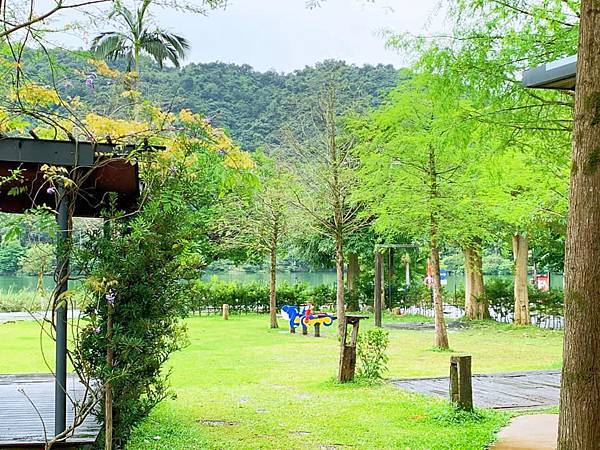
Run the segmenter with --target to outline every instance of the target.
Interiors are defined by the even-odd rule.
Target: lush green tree
[[[463,209],[467,196],[464,189],[469,182],[470,167],[481,150],[473,140],[473,131],[467,118],[464,102],[435,77],[422,75],[402,85],[390,95],[387,103],[372,114],[358,127],[357,132],[362,142],[361,150],[360,187],[355,195],[358,200],[366,203],[370,211],[376,216],[375,228],[382,231],[393,230],[427,243],[433,274],[433,285],[436,331],[436,346],[448,349],[448,339],[443,314],[443,302],[439,270],[440,244],[452,242],[465,225]]]
[[[455,0],[450,3],[449,14],[454,26],[446,37],[432,36],[428,39],[407,39],[403,36],[394,36],[389,43],[395,45],[406,45],[421,52],[418,68],[427,73],[436,73],[445,78],[450,86],[468,96],[474,107],[470,116],[490,128],[489,135],[499,154],[508,151],[506,170],[515,162],[510,159],[518,152],[524,155],[515,157],[521,164],[526,160],[536,172],[515,179],[506,171],[505,191],[511,192],[510,201],[497,208],[498,200],[491,196],[491,207],[499,212],[498,221],[494,226],[500,235],[510,233],[515,262],[515,297],[517,314],[516,322],[529,323],[527,292],[527,280],[529,236],[539,233],[540,228],[547,227],[556,231],[562,222],[563,231],[566,211],[566,185],[573,101],[571,93],[547,91],[543,92],[523,89],[518,76],[523,70],[555,58],[572,54],[576,52],[579,2],[548,1],[541,4],[534,1],[511,0],[504,2],[468,0]],[[540,179],[544,188],[551,191],[537,190],[527,183],[528,179]],[[533,189],[543,198],[536,204],[526,198]],[[526,191],[510,190],[510,182],[525,184]],[[516,167],[517,173],[526,174],[530,168]],[[491,184],[498,185],[496,177]]]
[[[284,240],[287,234],[290,215],[288,204],[288,177],[281,162],[268,157],[262,153],[258,153],[253,156],[256,163],[254,171],[257,183],[250,193],[241,197],[236,195],[223,205],[220,229],[225,236],[224,240],[226,245],[233,248],[240,247],[248,252],[251,258],[261,258],[268,257],[269,263],[269,300],[270,328],[278,328],[277,317],[277,269],[278,255],[282,253]]]
[[[305,216],[307,226],[314,232],[331,238],[335,245],[336,284],[337,285],[336,312],[341,332],[345,319],[345,293],[344,289],[345,267],[344,253],[348,237],[365,226],[367,222],[359,215],[361,205],[351,201],[350,194],[357,184],[354,170],[356,163],[353,153],[355,140],[345,129],[341,121],[342,116],[346,111],[339,101],[340,87],[330,83],[323,88],[315,99],[309,114],[301,118],[303,133],[296,133],[292,130],[288,130],[286,139],[291,157],[290,169],[296,182],[291,184],[291,200],[300,213]]]

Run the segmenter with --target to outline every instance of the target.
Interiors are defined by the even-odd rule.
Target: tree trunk
[[[344,267],[343,244],[341,236],[336,237],[336,280],[337,284],[336,297],[336,314],[338,322],[338,336],[343,332],[345,317],[344,283]]]
[[[514,265],[514,295],[515,301],[514,310],[514,325],[527,325],[531,323],[529,308],[528,293],[527,271],[528,267],[528,237],[516,234],[512,238]]]
[[[276,249],[271,248],[270,253],[270,268],[269,301],[270,323],[270,328],[278,328],[277,315],[276,287],[276,276],[277,254]]]
[[[600,263],[600,170],[600,73],[600,8],[596,0],[582,0],[574,118],[573,150],[565,260],[565,328],[563,366],[562,373],[558,446],[559,450],[588,450],[597,449],[600,442],[600,346],[598,340],[600,333]]]
[[[348,306],[350,310],[356,311],[359,309],[357,291],[357,280],[359,276],[360,272],[360,268],[359,263],[358,254],[351,252],[353,253],[348,253],[347,279],[346,283],[349,296]]]
[[[439,250],[435,239],[430,243],[431,262],[433,270],[433,293],[434,301],[435,323],[435,346],[442,349],[448,349],[449,347],[447,332],[443,310],[443,301],[441,283],[440,273]]]
[[[435,346],[442,349],[448,349],[449,345],[446,326],[443,313],[443,302],[441,286],[440,271],[439,249],[437,240],[438,238],[438,212],[434,203],[430,214],[430,224],[429,237],[431,261],[433,272],[433,289],[435,320]],[[435,149],[430,144],[429,149],[428,167],[430,179],[430,200],[435,201],[439,196],[437,178],[438,173],[436,167]]]
[[[406,286],[410,286],[410,261],[408,260],[406,260],[405,265],[405,282]]]
[[[464,249],[465,267],[465,315],[472,320],[479,320],[489,318],[489,306],[485,296],[482,268],[481,247],[476,244],[472,244]]]

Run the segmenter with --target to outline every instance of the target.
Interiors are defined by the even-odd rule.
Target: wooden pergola
[[[136,146],[121,146],[109,143],[50,140],[0,136],[0,177],[11,177],[10,181],[0,184],[0,212],[22,213],[36,206],[44,205],[55,211],[58,227],[57,243],[58,247],[53,304],[59,304],[54,312],[54,321],[56,333],[56,362],[54,378],[54,435],[58,436],[66,430],[67,400],[67,305],[56,300],[68,289],[69,275],[69,257],[67,252],[61,250],[70,239],[71,233],[70,224],[73,216],[90,217],[100,217],[100,212],[108,206],[109,193],[116,193],[116,208],[128,211],[137,208],[140,189],[137,163],[126,157]],[[61,177],[52,182],[45,175],[46,165],[63,168]]]

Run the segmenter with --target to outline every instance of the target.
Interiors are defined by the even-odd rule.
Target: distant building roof
[[[564,58],[533,68],[523,72],[522,82],[525,87],[530,88],[552,89],[563,90],[575,90],[575,83],[577,55]]]

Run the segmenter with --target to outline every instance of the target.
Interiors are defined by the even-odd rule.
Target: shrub
[[[36,311],[41,310],[43,301],[35,291],[27,290],[14,290],[10,289],[6,291],[0,291],[0,312],[13,312]]]
[[[393,306],[407,307],[421,305],[431,305],[432,302],[430,290],[423,283],[413,283],[409,286],[406,286],[398,290],[397,294],[393,296],[393,299],[396,303],[390,306]]]
[[[375,381],[381,380],[384,374],[387,370],[388,357],[386,352],[389,342],[389,332],[380,328],[375,328],[359,334],[357,342],[357,354],[360,361],[359,376],[368,380]]]
[[[194,281],[190,287],[192,300],[189,306],[191,310],[200,312],[221,309],[223,304],[229,304],[231,312],[265,312],[269,310],[269,288],[267,284],[257,282],[245,284],[239,284],[232,282],[227,282],[214,278],[207,282],[199,280]],[[310,286],[304,283],[293,284],[285,283],[277,284],[277,307],[281,308],[284,304],[299,305],[311,302],[315,308],[320,308],[324,305],[335,304],[335,286],[324,285]]]
[[[514,312],[514,288],[513,281],[509,279],[493,279],[485,283],[486,296],[491,309],[498,317],[505,318]],[[543,291],[538,289],[534,286],[528,285],[528,292],[531,312],[543,317],[554,316],[562,316],[564,312],[564,294],[562,290],[552,289],[549,291]]]

